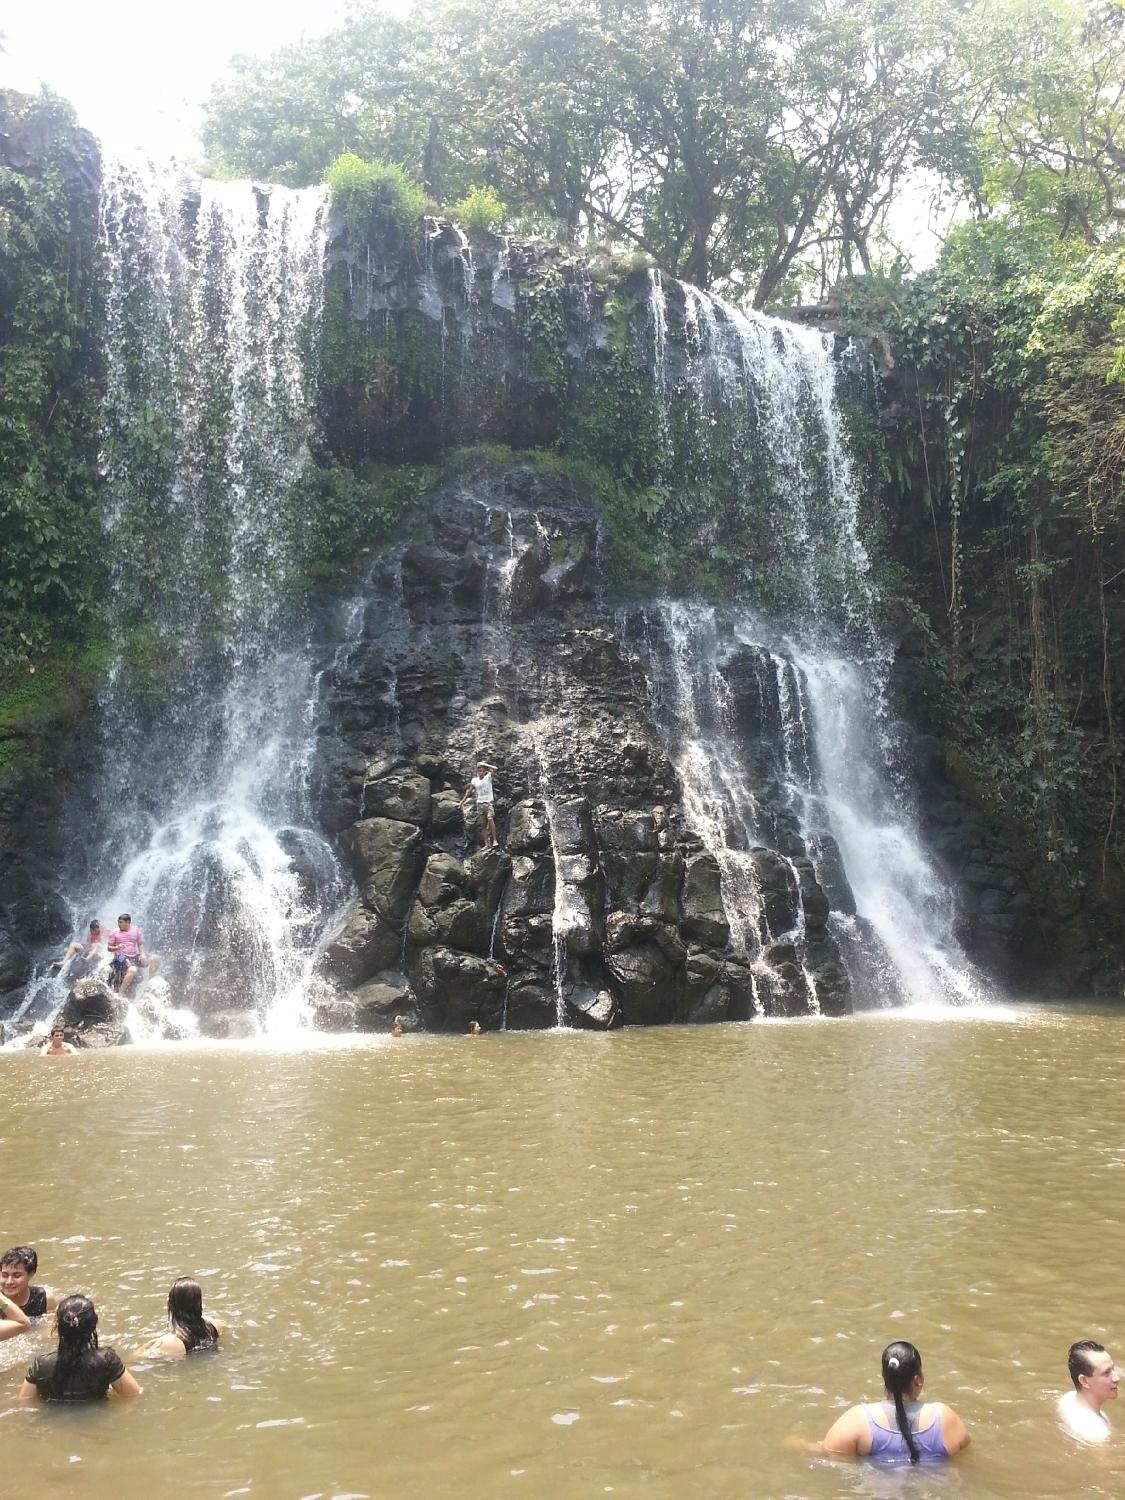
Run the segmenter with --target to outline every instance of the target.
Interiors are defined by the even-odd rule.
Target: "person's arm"
[[[0,1321],[0,1339],[5,1339],[13,1337],[22,1332],[31,1326],[31,1321],[26,1312],[4,1294],[0,1293],[0,1309],[3,1313],[3,1317]]]
[[[141,1395],[142,1388],[133,1375],[126,1368],[120,1377],[111,1383],[110,1389],[118,1396],[132,1398]]]
[[[942,1439],[948,1453],[952,1455],[966,1448],[970,1442],[970,1435],[960,1416],[950,1407],[942,1403],[938,1403]]]
[[[182,1339],[170,1332],[153,1340],[138,1350],[135,1357],[142,1360],[163,1359],[178,1359],[186,1356],[186,1350]]]
[[[24,1403],[28,1403],[39,1398],[39,1391],[37,1386],[28,1381],[25,1376],[22,1382],[18,1395],[19,1402]]]
[[[460,800],[459,806],[463,808],[466,802],[472,794],[473,790],[471,783]]]
[[[835,1456],[853,1457],[865,1451],[861,1446],[861,1441],[867,1430],[867,1422],[861,1407],[852,1407],[834,1422],[819,1445],[822,1452]]]
[[[107,939],[107,948],[110,953],[115,955],[118,945],[118,933],[115,931],[110,933]]]

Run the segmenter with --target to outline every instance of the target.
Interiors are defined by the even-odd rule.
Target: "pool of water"
[[[378,1497],[672,1500],[865,1496],[1017,1497],[1125,1494],[1125,1401],[1116,1445],[1081,1451],[1057,1432],[1053,1409],[1071,1340],[1093,1335],[1125,1359],[1120,1289],[1125,1178],[1124,1012],[1054,1009],[586,1034],[378,1038],[289,1051],[218,1045],[45,1059],[0,1053],[5,1242],[34,1242],[47,1285],[94,1296],[104,1339],[127,1357],[160,1327],[167,1286],[182,1272],[202,1280],[207,1307],[234,1325],[226,1348],[170,1367],[135,1366],[144,1397],[95,1409],[17,1408],[20,1373],[50,1338],[46,1327],[0,1345],[0,1493],[17,1497]],[[786,1437],[818,1438],[843,1405],[878,1396],[878,1352],[896,1336],[922,1348],[930,1394],[959,1408],[975,1439],[965,1458],[940,1471],[889,1474],[794,1452]]]

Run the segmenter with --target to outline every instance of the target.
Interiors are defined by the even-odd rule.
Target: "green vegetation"
[[[1125,704],[1117,667],[1125,644],[1125,408],[1118,376],[1125,302],[1125,250],[1111,243],[1091,252],[1080,237],[1064,240],[1042,219],[1038,238],[1015,212],[1001,224],[967,225],[951,236],[939,265],[925,276],[871,278],[842,288],[841,307],[849,328],[878,333],[896,361],[884,387],[896,410],[882,455],[893,545],[907,569],[898,571],[892,586],[923,626],[929,688],[921,701],[934,729],[958,749],[950,768],[1036,856],[1043,880],[1062,894],[1082,889],[1118,909],[1125,882],[1121,809]]]
[[[502,230],[507,211],[506,206],[490,186],[472,186],[463,198],[453,205],[450,211],[452,218],[460,225],[471,240],[482,240]]]
[[[82,639],[96,610],[97,475],[96,471],[98,354],[94,333],[96,314],[90,264],[96,233],[96,204],[73,187],[81,171],[83,145],[70,108],[47,94],[33,100],[0,95],[0,128],[18,140],[33,137],[48,144],[37,171],[25,173],[0,164],[0,533],[0,685],[35,671],[59,644]]]
[[[385,160],[364,161],[351,151],[340,154],[327,168],[325,178],[332,192],[334,206],[343,213],[350,233],[358,239],[381,234],[385,238],[389,230],[393,239],[404,240],[418,228],[425,209],[425,192],[400,166]]]
[[[216,165],[296,183],[317,181],[341,150],[396,161],[442,203],[461,201],[484,177],[518,223],[575,241],[596,237],[644,255],[663,270],[762,306],[853,272],[870,272],[895,259],[894,208],[907,181],[960,199],[983,217],[1003,203],[1024,222],[1050,218],[1060,235],[1095,236],[1120,213],[1124,123],[1125,29],[1116,0],[960,0],[746,1],[652,0],[417,0],[405,16],[361,0],[336,32],[261,59],[240,58],[210,99],[205,142]]]

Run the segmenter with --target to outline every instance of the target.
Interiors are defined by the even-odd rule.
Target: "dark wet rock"
[[[373,817],[354,823],[350,831],[350,846],[365,905],[392,924],[400,922],[406,913],[424,857],[422,833],[418,827],[395,819]]]
[[[512,807],[509,819],[506,843],[509,852],[514,855],[522,855],[546,850],[550,845],[550,827],[545,805],[539,798],[518,803]]]
[[[431,813],[431,785],[429,779],[418,774],[394,773],[366,783],[363,794],[363,817],[380,817],[412,823],[422,827],[428,824]]]
[[[618,949],[609,955],[606,962],[612,992],[617,999],[623,1021],[627,1024],[657,1024],[674,1019],[676,970],[654,942]]]
[[[442,946],[420,949],[411,959],[410,978],[422,1018],[429,1029],[463,1031],[474,1018],[486,1029],[498,1029],[503,1015],[505,992],[508,982],[506,971],[499,963],[480,956],[458,952]]]
[[[799,910],[799,892],[790,864],[772,849],[757,847],[750,851],[760,891],[764,918],[770,934],[774,937],[781,937],[793,931],[797,925]]]
[[[255,1013],[251,1010],[216,1009],[200,1016],[200,1035],[216,1039],[239,1040],[252,1038],[258,1034],[258,1025]]]
[[[358,1006],[355,998],[335,997],[321,999],[316,1002],[312,1011],[313,1026],[318,1030],[332,1032],[345,1032],[358,1029]]]
[[[391,1028],[395,1016],[416,1016],[416,998],[404,975],[395,973],[382,976],[361,986],[353,992],[352,998],[355,1002],[357,1025],[362,1031],[385,1031]]]
[[[621,1015],[615,996],[608,990],[601,990],[595,993],[589,992],[571,997],[568,1002],[568,1009],[577,1025],[593,1030],[608,1030],[621,1023]]]
[[[724,947],[729,939],[730,929],[722,899],[720,868],[715,856],[708,852],[690,857],[685,865],[682,901],[681,927],[686,937],[716,947]]]
[[[123,1024],[127,1013],[127,1001],[101,980],[91,977],[79,980],[70,991],[61,1014],[63,1025],[77,1029],[100,1023]]]
[[[511,983],[507,990],[505,1009],[506,1026],[510,1029],[548,1029],[556,1025],[557,1017],[557,998],[549,974],[538,980],[530,974],[525,974]]]
[[[349,987],[357,986],[398,960],[402,944],[401,936],[377,913],[356,902],[351,908],[337,932],[326,943],[321,955],[319,966],[322,973]]]
[[[1,921],[0,924],[0,991],[15,990],[26,982],[31,973],[32,967],[31,957],[23,945]]]

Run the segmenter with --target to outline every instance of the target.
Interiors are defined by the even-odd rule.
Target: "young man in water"
[[[1099,1342],[1087,1339],[1073,1343],[1068,1352],[1068,1369],[1075,1389],[1059,1398],[1058,1411],[1060,1419],[1069,1433],[1083,1442],[1100,1443],[1109,1440],[1110,1425],[1102,1409],[1105,1402],[1116,1399],[1118,1394],[1118,1375],[1112,1357]]]
[[[497,770],[497,766],[481,761],[477,761],[474,774],[459,804],[463,808],[470,795],[475,795],[475,805],[480,821],[482,847],[486,849],[496,847],[497,837],[494,815],[494,793],[492,781],[492,773]]]
[[[76,1053],[77,1049],[72,1045],[66,1042],[64,1028],[61,1024],[56,1024],[51,1030],[49,1041],[40,1050],[41,1055],[56,1057]]]
[[[31,1277],[37,1272],[38,1260],[36,1251],[31,1246],[17,1246],[6,1251],[0,1260],[0,1340],[11,1338],[24,1331],[27,1325],[22,1319],[42,1316],[57,1307],[58,1298],[50,1288],[31,1284]]]

